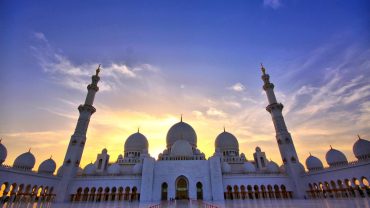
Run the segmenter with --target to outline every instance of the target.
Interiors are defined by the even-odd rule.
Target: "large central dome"
[[[178,123],[177,123],[170,128],[167,134],[166,140],[167,144],[167,148],[170,148],[176,141],[181,140],[185,140],[189,142],[189,144],[193,146],[194,147],[196,147],[197,143],[197,138],[196,133],[192,127],[188,124],[184,122],[182,120]]]

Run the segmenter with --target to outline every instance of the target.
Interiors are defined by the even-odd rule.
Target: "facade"
[[[147,138],[139,131],[129,136],[124,145],[124,152],[113,162],[105,148],[97,156],[96,161],[87,165],[82,169],[80,163],[86,140],[86,134],[92,114],[96,111],[93,104],[98,87],[100,67],[96,70],[96,74],[92,76],[92,83],[87,87],[88,93],[84,104],[78,107],[80,115],[74,132],[70,140],[63,164],[54,175],[56,164],[51,157],[41,163],[37,171],[34,171],[35,157],[30,151],[24,153],[17,157],[12,166],[3,164],[7,155],[7,148],[0,142],[0,191],[1,201],[55,201],[59,202],[76,201],[90,201],[94,202],[109,201],[133,201],[150,202],[173,199],[194,199],[210,201],[219,201],[235,199],[265,199],[316,198],[333,197],[338,198],[361,197],[370,197],[370,190],[368,180],[370,176],[370,141],[360,138],[354,142],[353,151],[357,159],[353,162],[349,162],[344,154],[338,150],[331,148],[325,156],[329,167],[324,167],[322,162],[316,157],[311,155],[306,159],[307,172],[298,157],[292,137],[282,115],[283,105],[277,101],[274,91],[274,86],[262,65],[262,73],[263,87],[269,100],[266,110],[270,113],[273,121],[282,162],[280,166],[276,163],[267,159],[266,154],[260,147],[256,147],[252,160],[248,160],[240,150],[237,138],[231,133],[224,130],[215,138],[215,153],[208,159],[197,146],[197,134],[189,124],[181,120],[170,128],[166,137],[167,144],[164,150],[155,158],[148,154],[149,144]]]

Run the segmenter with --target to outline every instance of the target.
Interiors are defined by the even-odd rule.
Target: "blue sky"
[[[0,1],[0,93],[2,98],[0,108],[0,135],[8,148],[9,156],[6,163],[11,164],[14,158],[31,146],[39,164],[51,154],[60,164],[78,115],[76,108],[84,99],[87,84],[98,63],[103,65],[101,89],[96,98],[97,113],[93,115],[83,163],[93,161],[98,149],[107,147],[114,159],[123,151],[123,142],[139,126],[150,141],[150,152],[155,157],[165,146],[165,136],[169,127],[178,120],[180,113],[184,114],[184,119],[194,127],[198,134],[199,147],[209,156],[213,153],[214,139],[224,126],[238,137],[242,152],[250,159],[255,146],[259,145],[276,162],[281,163],[270,117],[264,109],[267,103],[261,88],[259,65],[263,62],[275,85],[278,98],[285,106],[284,111],[288,127],[293,135],[302,164],[310,151],[324,160],[329,144],[345,152],[350,160],[354,159],[351,149],[358,133],[366,139],[370,139],[370,59],[370,1],[255,0],[251,1],[33,1]],[[323,146],[317,147],[317,141]]]

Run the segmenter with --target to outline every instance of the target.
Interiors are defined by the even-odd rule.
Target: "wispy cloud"
[[[227,88],[229,89],[237,92],[241,92],[245,90],[245,86],[242,84],[238,82],[239,83],[236,83],[233,85]]]
[[[270,7],[274,9],[278,9],[281,5],[281,0],[263,0],[263,5],[267,7]]]
[[[42,67],[43,71],[51,75],[54,81],[68,88],[79,90],[85,90],[86,80],[94,73],[94,69],[98,67],[98,63],[91,63],[75,64],[58,50],[54,49],[49,43],[44,34],[40,32],[36,32],[34,35],[35,39],[39,41],[36,46],[31,46],[31,50],[33,51],[35,56],[39,61],[40,66]],[[144,73],[155,73],[159,71],[159,69],[147,63],[139,64],[132,66],[122,63],[109,63],[102,66],[102,75],[105,77],[104,81],[100,85],[100,89],[103,91],[110,91],[116,89],[120,82],[124,79],[140,79]]]

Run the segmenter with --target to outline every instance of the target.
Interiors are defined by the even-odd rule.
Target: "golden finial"
[[[28,153],[29,151],[30,153],[31,149],[30,147]]]
[[[263,65],[261,62],[261,70],[264,76],[266,73],[265,72],[266,70]]]
[[[357,135],[359,140],[361,139],[361,138],[359,134]],[[1,139],[0,142],[1,144]]]
[[[52,155],[51,154],[50,159],[52,159]]]
[[[96,75],[97,77],[100,72],[100,69],[101,65],[100,63],[98,67],[96,70]]]
[[[182,117],[183,115],[181,113],[180,122],[184,121],[183,120]]]
[[[226,132],[225,128],[225,124],[223,127],[224,132]]]
[[[138,129],[137,133],[140,133],[140,127],[138,127]]]
[[[333,149],[331,145],[330,144],[330,148]]]
[[[311,156],[312,156],[310,151],[309,154]]]

